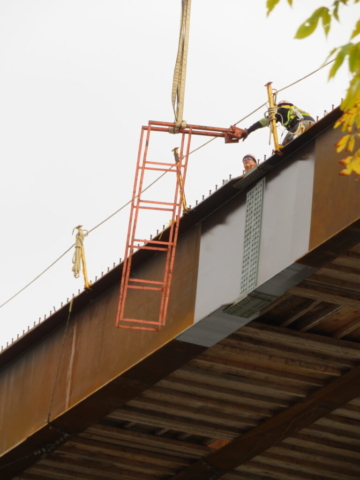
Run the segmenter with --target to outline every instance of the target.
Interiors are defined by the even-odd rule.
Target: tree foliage
[[[352,41],[360,36],[360,20],[357,20],[349,39],[349,43],[338,47],[332,50],[329,55],[327,60],[333,57],[334,61],[329,73],[329,79],[333,78],[341,66],[347,61],[348,67],[351,74],[351,80],[344,99],[341,104],[343,115],[336,124],[334,128],[340,128],[345,134],[336,145],[337,152],[347,152],[349,155],[341,160],[339,163],[347,168],[341,170],[340,174],[347,175],[354,173],[360,178],[360,149],[356,149],[356,139],[360,137],[360,41],[356,43]],[[341,7],[357,4],[360,0],[333,0],[329,6],[324,6],[317,9],[313,12],[307,20],[300,25],[294,37],[300,39],[308,37],[315,31],[319,24],[322,24],[323,29],[326,36],[329,34],[332,22],[340,20],[339,12]],[[267,8],[267,15],[269,15],[281,0],[267,0],[266,4]],[[292,6],[294,0],[287,0],[288,4]]]

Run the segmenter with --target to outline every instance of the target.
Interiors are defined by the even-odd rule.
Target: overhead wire
[[[19,295],[42,276],[65,256],[76,245],[73,244],[61,255],[31,281],[11,297],[0,305],[0,309],[3,307]],[[292,83],[276,91],[279,93],[297,84],[313,75],[335,61],[335,59],[326,63],[317,69]],[[114,212],[88,231],[88,235],[93,232],[131,204],[132,200],[130,200]],[[171,167],[164,172],[152,182],[142,190],[141,194],[149,189],[170,171],[174,167]],[[266,102],[236,122],[235,125],[237,125],[245,120],[268,104]],[[214,137],[190,152],[189,151],[189,156],[212,142],[219,137]]]
[[[0,305],[0,309],[16,297],[31,285],[43,275],[68,253],[70,251],[71,251],[75,244],[74,244],[70,247],[54,261],[44,270],[39,274],[31,281],[26,285],[22,288],[15,294],[7,300],[2,304]]]

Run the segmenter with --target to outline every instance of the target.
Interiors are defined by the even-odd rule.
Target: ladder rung
[[[154,201],[146,200],[140,200],[140,202],[148,203],[153,204],[164,205],[173,206],[177,206],[181,205],[179,203],[167,202]]]
[[[138,242],[151,243],[163,245],[173,246],[174,244],[175,243],[162,241],[154,240],[136,239],[134,239],[134,242]]]
[[[138,286],[127,285],[127,287],[125,288],[132,289],[148,290],[159,291],[163,291],[163,288],[150,287],[146,287]]]
[[[171,212],[174,210],[172,209],[167,208],[151,207],[147,207],[138,205],[137,207],[135,204],[134,208],[144,209],[153,210],[169,211]]]
[[[118,328],[129,329],[137,330],[154,331],[160,331],[161,326],[162,326],[161,324],[157,324],[159,328],[149,327],[135,326],[120,324],[117,325]],[[122,322],[125,320],[121,320],[118,322]]]
[[[151,170],[158,171],[170,172],[177,173],[177,170],[175,169],[165,168],[161,168],[147,167],[141,166],[143,167],[139,167],[139,169]]]
[[[144,279],[130,278],[129,277],[129,281],[139,282],[144,283],[157,284],[161,285],[165,285],[165,282],[153,281]]]
[[[158,165],[174,167],[184,167],[184,165],[183,164],[173,163],[155,162],[150,161],[146,161],[144,164]]]
[[[153,325],[157,325],[161,326],[161,323],[155,321],[151,321],[136,319],[129,319],[125,318],[120,320],[121,322],[125,321],[126,322],[141,323]]]
[[[168,249],[166,248],[154,247],[140,246],[130,245],[130,248],[137,249],[144,249],[158,251],[168,251]]]

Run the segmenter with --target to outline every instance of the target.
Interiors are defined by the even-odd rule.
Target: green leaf
[[[313,12],[313,14],[301,25],[296,33],[295,38],[300,39],[306,38],[314,32],[318,24],[320,17],[323,17],[325,10],[328,14],[328,8],[324,7],[320,7],[320,8]],[[324,25],[324,21],[323,19],[323,23]]]
[[[328,79],[329,78],[330,79],[335,76],[335,75],[337,71],[341,66],[343,64],[344,60],[350,49],[353,45],[354,44],[350,43],[341,47],[336,57],[335,56],[335,61],[331,69],[330,70]]]
[[[337,21],[339,21],[338,10],[339,10],[340,0],[336,0],[333,5],[334,5],[333,14],[333,15]]]
[[[328,62],[328,61],[334,54],[338,49],[338,47],[335,48],[330,52],[325,61],[324,64]]]
[[[340,4],[342,4],[347,5],[348,1],[349,0],[335,0],[333,4],[333,15],[336,20],[339,21],[339,13],[338,15]]]
[[[350,39],[352,39],[356,36],[360,34],[360,20],[359,20],[356,25],[354,31],[353,31]]]
[[[342,103],[340,108],[344,111],[351,109],[360,98],[360,72],[359,74],[354,76],[350,83],[350,85],[348,89],[346,97]]]
[[[281,0],[267,0],[266,4],[267,10],[267,17],[279,2]]]
[[[356,43],[358,44],[353,45],[350,50],[349,53],[349,69],[351,73],[355,73],[359,71],[360,69],[360,43]]]
[[[322,18],[322,22],[325,33],[326,37],[327,36],[330,30],[331,22],[331,16],[328,9],[324,7],[324,9],[321,16]]]

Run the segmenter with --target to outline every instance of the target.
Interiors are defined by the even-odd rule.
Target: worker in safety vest
[[[247,173],[254,168],[257,167],[257,163],[256,158],[255,156],[251,154],[248,154],[244,156],[242,162],[243,160],[244,172],[242,173],[246,174]]]
[[[286,145],[310,127],[315,121],[310,114],[296,107],[290,102],[286,100],[282,100],[277,105],[276,121],[281,123],[286,128],[288,132],[281,145]],[[250,128],[244,130],[242,137],[244,141],[249,134],[258,129],[269,125],[270,123],[268,116],[254,123]]]

